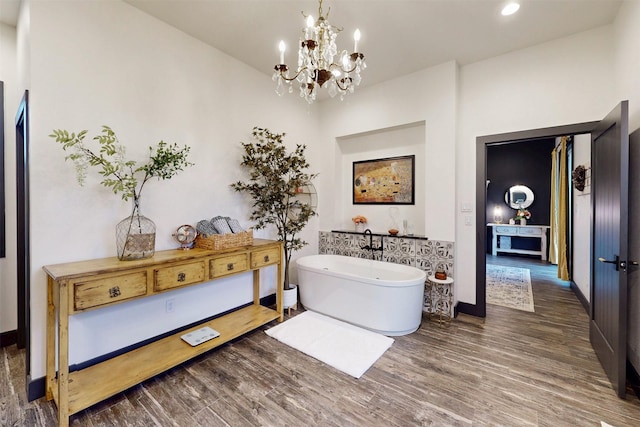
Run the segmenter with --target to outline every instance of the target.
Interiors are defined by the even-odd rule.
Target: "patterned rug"
[[[534,312],[534,305],[530,275],[530,269],[491,265],[486,265],[486,302],[490,304],[502,306],[530,312]]]

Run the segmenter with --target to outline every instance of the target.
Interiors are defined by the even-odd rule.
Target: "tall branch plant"
[[[55,129],[50,136],[62,145],[63,150],[70,152],[64,159],[73,161],[76,168],[76,175],[78,183],[83,186],[85,182],[89,166],[100,167],[99,174],[103,176],[101,184],[112,190],[114,194],[120,194],[123,200],[134,199],[134,207],[138,205],[142,190],[147,182],[154,177],[160,180],[166,180],[171,178],[179,172],[192,165],[187,159],[191,147],[180,147],[175,143],[170,145],[161,140],[155,148],[149,146],[149,160],[140,166],[133,160],[125,160],[125,148],[119,141],[114,131],[108,126],[102,126],[102,131],[92,139],[98,143],[99,150],[97,152],[89,148],[85,141],[87,130],[83,130],[77,133],[71,133],[66,130]]]
[[[318,175],[306,172],[309,166],[305,156],[306,145],[298,144],[293,152],[288,153],[283,141],[285,133],[273,133],[264,128],[254,127],[252,132],[253,142],[241,143],[244,150],[241,165],[249,170],[249,179],[245,182],[239,181],[230,185],[234,190],[248,194],[253,200],[253,210],[249,219],[255,222],[254,229],[262,229],[273,224],[277,230],[278,240],[283,242],[285,266],[284,289],[290,289],[289,269],[292,253],[308,244],[298,236],[310,219],[317,214],[314,207],[299,201],[300,189]]]

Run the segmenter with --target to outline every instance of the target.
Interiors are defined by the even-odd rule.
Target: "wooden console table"
[[[200,249],[158,251],[152,258],[133,261],[119,261],[117,257],[53,265],[42,267],[48,276],[47,300],[46,395],[48,400],[53,399],[57,404],[59,426],[69,426],[69,416],[107,398],[274,320],[283,321],[282,258],[282,242],[254,239],[254,245],[216,251]],[[253,271],[253,304],[235,311],[78,371],[69,372],[69,316],[89,310],[107,307],[117,303],[145,297],[247,271]],[[260,305],[260,268],[277,264],[276,311]],[[194,347],[183,341],[179,336],[207,325],[220,333],[219,337]]]
[[[535,255],[539,255],[543,261],[547,261],[547,230],[551,227],[543,225],[519,225],[503,224],[489,223],[487,225],[492,227],[492,255],[496,256],[498,252],[526,254]],[[505,236],[531,238],[540,239],[540,251],[534,250],[517,249],[509,247],[500,247],[498,240],[500,236]]]

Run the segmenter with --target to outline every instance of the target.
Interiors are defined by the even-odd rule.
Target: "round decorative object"
[[[505,194],[505,201],[507,205],[514,209],[523,209],[529,207],[533,203],[534,199],[534,194],[532,190],[528,187],[523,185],[515,185],[510,187]]]
[[[172,235],[181,246],[180,249],[187,250],[192,248],[197,235],[196,229],[190,225],[181,225]]]
[[[390,235],[395,236],[399,233],[399,230],[395,229],[391,228],[393,229],[389,229],[388,231]]]
[[[288,217],[295,221],[309,216],[313,216],[317,207],[318,202],[316,189],[312,183],[307,183],[295,189],[295,193],[291,197],[292,209],[289,210]]]

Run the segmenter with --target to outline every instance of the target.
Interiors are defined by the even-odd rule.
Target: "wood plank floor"
[[[531,267],[535,314],[488,304],[486,320],[461,314],[446,328],[426,320],[416,333],[397,338],[392,346],[361,379],[354,379],[284,345],[259,330],[70,417],[72,426],[471,426],[600,426],[601,420],[618,427],[640,425],[640,402],[630,389],[625,401],[616,397],[589,343],[588,336],[588,316],[567,284],[554,278],[555,274],[539,262],[507,257],[489,257],[487,262]],[[55,405],[43,399],[27,403],[24,392],[24,353],[11,346],[0,350],[0,426],[54,426],[56,413]]]

